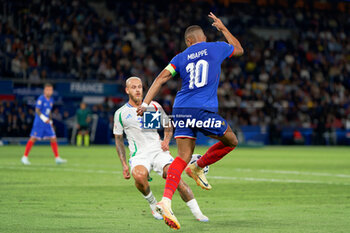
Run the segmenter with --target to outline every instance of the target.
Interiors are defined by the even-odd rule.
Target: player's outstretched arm
[[[151,104],[150,103],[158,93],[160,90],[163,84],[167,82],[170,78],[171,80],[172,75],[169,70],[164,69],[156,78],[153,83],[149,89],[143,102],[144,103],[147,105]],[[140,106],[137,110],[137,114],[140,116],[142,116],[143,112],[145,111],[145,107],[144,106]]]
[[[123,175],[125,179],[129,179],[130,177],[129,169],[128,165],[126,161],[126,156],[124,142],[123,135],[115,135],[115,139],[116,149],[122,165],[123,169]]]
[[[212,24],[212,26],[216,27],[218,31],[221,31],[225,37],[229,44],[233,45],[235,50],[233,55],[235,56],[239,56],[243,54],[244,52],[244,51],[240,43],[230,32],[220,19],[215,16],[211,11],[210,14],[208,16],[214,21]]]

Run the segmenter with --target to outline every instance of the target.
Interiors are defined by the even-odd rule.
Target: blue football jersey
[[[221,70],[221,64],[225,58],[233,56],[234,47],[226,42],[200,42],[189,47],[184,51],[176,56],[171,60],[169,65],[174,69],[173,75],[178,73],[182,79],[182,88],[177,94],[174,103],[173,108],[199,108],[214,112],[218,112],[218,106],[217,91],[219,83]]]
[[[54,102],[52,97],[48,100],[44,95],[40,95],[36,103],[35,108],[38,108],[42,114],[49,118],[50,117],[50,113]],[[43,122],[37,114],[35,116],[34,125],[40,123],[38,124],[43,123]]]

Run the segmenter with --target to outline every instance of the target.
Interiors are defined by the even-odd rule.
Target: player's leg
[[[226,120],[216,113],[204,110],[201,110],[198,116],[199,120],[205,121],[209,119],[214,119],[215,122],[219,121],[220,124],[198,129],[205,135],[216,139],[220,141],[209,148],[207,152],[195,163],[189,165],[186,169],[186,173],[194,179],[198,185],[205,189],[212,189],[208,182],[203,171],[204,167],[214,163],[221,159],[231,151],[235,148],[238,143],[237,139],[235,135],[232,131]]]
[[[132,175],[135,181],[135,185],[138,190],[145,196],[146,196],[151,192],[148,180],[148,172],[147,168],[141,165],[136,165],[132,170]]]
[[[221,159],[230,152],[237,146],[238,142],[237,138],[230,127],[225,120],[219,115],[215,113],[203,110],[201,113],[202,119],[204,121],[208,119],[213,119],[220,122],[219,126],[198,129],[203,133],[208,136],[215,139],[219,140],[219,142],[210,147],[206,153],[195,163],[189,165],[186,169],[186,173],[194,179],[198,185],[199,185],[204,189],[210,189],[211,187],[208,182],[203,171],[204,167],[214,163]]]
[[[56,164],[62,164],[67,162],[67,160],[63,159],[59,156],[57,140],[55,132],[51,124],[46,124],[44,130],[45,128],[43,137],[48,138],[50,138],[50,144],[55,157],[55,160]]]
[[[203,215],[197,202],[191,189],[186,182],[181,179],[178,186],[177,190],[178,190],[180,195],[182,199],[190,209],[192,213],[198,221],[204,222],[208,222],[209,220],[209,218],[204,215]],[[167,175],[168,167],[169,169],[169,164],[163,167],[163,178],[166,179]]]
[[[50,142],[53,153],[54,153],[55,159],[56,164],[63,164],[67,162],[67,160],[60,157],[58,151],[58,146],[56,137],[52,137],[51,139],[50,137]]]
[[[61,158],[59,155],[58,150],[58,146],[56,137],[51,137],[50,140],[51,147],[55,157],[55,160],[56,164],[60,164],[68,162],[66,160]]]
[[[30,165],[30,163],[28,159],[29,154],[32,147],[35,143],[36,142],[36,138],[32,136],[31,136],[28,141],[26,145],[24,154],[21,160],[21,162],[25,165]]]
[[[84,146],[89,146],[90,140],[89,132],[87,128],[84,133]]]
[[[171,209],[171,203],[172,197],[178,186],[180,181],[182,172],[186,167],[192,156],[195,146],[195,139],[189,138],[181,138],[176,138],[178,149],[178,155],[168,168],[165,187],[162,200],[157,204],[157,212],[162,215],[167,225],[175,229],[180,229],[180,224]]]
[[[190,160],[194,150],[195,146],[195,141],[194,139],[186,138],[176,138],[176,140],[178,148],[178,155],[175,159],[171,164],[168,169],[166,180],[165,190],[164,191],[163,198],[168,198],[166,199],[171,200],[173,195],[177,188],[181,178],[181,175],[183,171],[186,167]]]
[[[233,132],[230,126],[228,126],[226,131],[223,136],[219,136],[211,135],[209,136],[220,141],[218,142],[209,148],[208,150],[197,162],[198,167],[203,168],[206,166],[210,165],[218,161],[233,150],[234,150],[237,145],[238,145],[238,141],[236,136]]]
[[[30,165],[30,163],[28,159],[28,156],[32,147],[35,143],[38,138],[41,139],[43,136],[44,130],[42,126],[44,124],[36,124],[34,123],[30,134],[30,138],[27,143],[26,146],[24,154],[21,160],[22,163],[26,165]]]
[[[56,158],[60,157],[59,156],[58,150],[58,146],[56,137],[51,137],[50,140],[50,144],[55,157]]]
[[[82,132],[80,129],[77,134],[76,141],[77,146],[81,146],[82,144]]]
[[[152,215],[157,219],[162,221],[163,217],[155,211],[156,207],[157,201],[152,192],[150,189],[150,186],[148,180],[149,173],[147,168],[145,166],[141,165],[136,165],[136,166],[132,168],[132,175],[135,181],[135,185],[137,189],[141,192],[146,201],[149,203],[152,213]]]
[[[28,157],[31,149],[34,144],[35,144],[36,140],[36,138],[34,137],[30,137],[26,145],[25,151],[24,154],[25,157]]]

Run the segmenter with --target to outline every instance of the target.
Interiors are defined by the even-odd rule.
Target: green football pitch
[[[208,178],[214,188],[210,191],[205,191],[196,186],[194,182],[184,174],[182,176],[191,187],[204,214],[210,218],[210,222],[206,223],[197,222],[185,204],[176,192],[173,201],[173,210],[181,224],[180,232],[211,232],[220,233],[247,232],[251,233],[274,232],[323,232],[327,233],[342,232],[350,232],[350,147],[264,147],[260,148],[237,148],[222,160],[210,167]],[[146,233],[175,232],[161,221],[153,219],[148,205],[134,186],[133,180],[125,180],[122,175],[120,162],[113,146],[92,146],[88,148],[79,148],[62,145],[59,149],[62,157],[68,159],[68,164],[55,166],[51,148],[47,146],[34,146],[30,155],[31,166],[24,166],[19,162],[24,150],[24,146],[2,146],[0,150],[0,232],[95,232]],[[150,184],[154,194],[160,201],[165,183],[157,174],[151,173],[153,180]],[[195,152],[202,154],[206,151],[207,147],[197,147]],[[173,146],[170,150],[174,156],[177,150]]]

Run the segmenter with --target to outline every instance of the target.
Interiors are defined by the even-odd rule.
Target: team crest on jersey
[[[127,119],[131,118],[133,116],[130,114],[128,114],[126,118]]]

